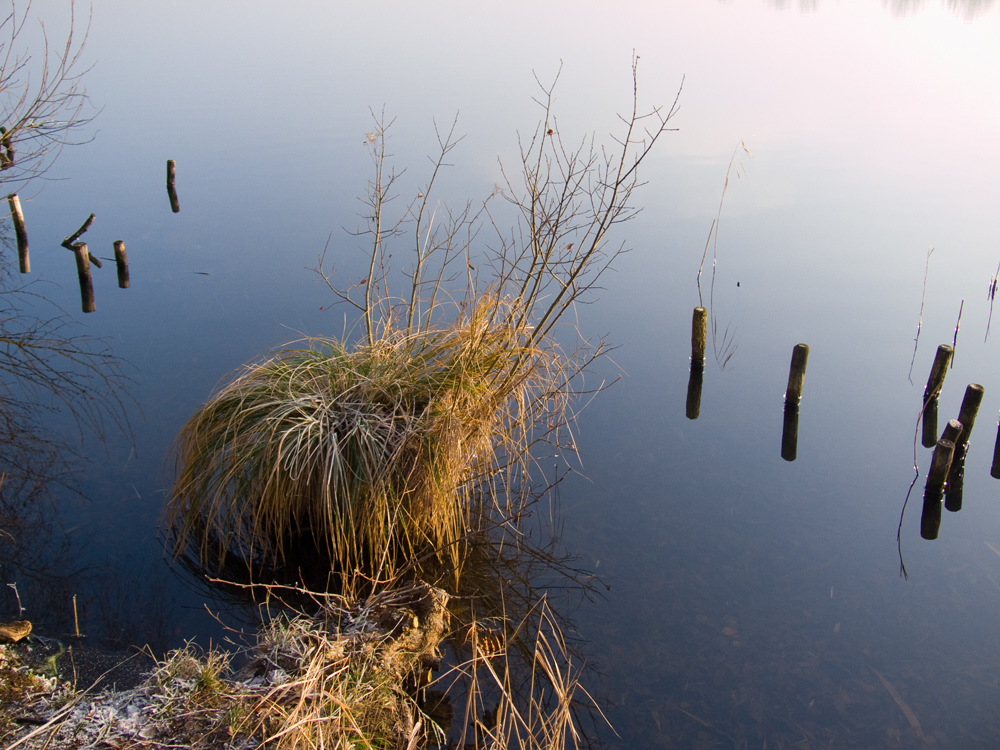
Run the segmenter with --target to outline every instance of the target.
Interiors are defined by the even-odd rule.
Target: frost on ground
[[[158,662],[140,686],[124,690],[79,689],[20,664],[13,650],[0,650],[0,745],[9,750],[82,750],[171,747],[252,750],[264,744],[274,748],[363,746],[416,747],[437,727],[423,718],[404,684],[440,661],[438,649],[447,628],[447,593],[422,584],[375,596],[357,606],[324,594],[317,613],[281,615],[262,627],[244,668],[234,673],[230,668],[230,654],[220,651],[202,651],[191,645],[173,652]]]

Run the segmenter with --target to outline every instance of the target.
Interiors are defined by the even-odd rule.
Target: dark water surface
[[[466,133],[438,197],[456,201],[487,196],[498,177],[496,157],[515,160],[517,137],[536,123],[534,72],[550,81],[563,61],[556,105],[564,133],[606,133],[631,100],[630,57],[638,52],[641,100],[669,105],[686,74],[677,126],[647,164],[640,217],[618,233],[634,251],[622,258],[596,304],[579,310],[579,327],[618,346],[592,381],[621,379],[587,406],[576,431],[583,466],[560,486],[564,549],[601,578],[601,597],[567,613],[592,672],[585,680],[618,732],[604,740],[619,747],[994,747],[1000,742],[1000,481],[989,477],[1000,397],[996,336],[986,337],[989,283],[1000,259],[1000,140],[1000,11],[989,4],[710,3],[501,5],[480,10],[458,3],[297,4],[291,10],[264,3],[135,3],[95,0],[86,57],[95,64],[85,79],[97,115],[92,142],[65,150],[49,176],[23,190],[35,271],[48,296],[131,365],[135,449],[113,435],[106,449],[89,438],[82,450],[93,460],[78,477],[88,501],[56,490],[58,510],[37,534],[40,557],[28,570],[3,560],[4,582],[16,580],[29,617],[51,633],[71,632],[74,593],[93,637],[163,649],[222,634],[203,606],[224,606],[163,558],[157,519],[171,478],[165,451],[183,422],[226,374],[254,356],[302,335],[338,335],[345,318],[311,268],[328,240],[338,273],[360,272],[358,242],[342,230],[355,227],[370,164],[363,145],[373,109],[398,118],[389,135],[405,197],[422,185],[435,147],[433,117]],[[937,344],[951,343],[963,303],[956,358],[941,395],[939,425],[956,416],[967,383],[981,383],[986,391],[967,461],[962,512],[946,512],[937,541],[919,538],[922,487],[930,452],[917,450],[921,473],[902,526],[903,579],[896,541],[900,510],[913,476],[914,435],[924,385]],[[113,240],[125,239],[131,263],[131,289],[116,290],[111,263],[95,273],[97,313],[80,316],[73,257],[57,245],[92,211],[98,218],[86,239],[97,256],[109,257]],[[686,418],[691,311],[701,300],[737,347],[724,370],[709,351],[698,419]],[[794,462],[781,459],[782,403],[792,346],[811,345]],[[722,212],[713,293],[711,249],[699,293],[695,277],[734,149],[742,138],[753,153],[733,172]],[[171,215],[164,187],[165,159],[176,159],[181,212]],[[910,379],[927,254],[932,245],[922,329]],[[66,13],[54,3],[44,11],[54,38],[66,27]]]

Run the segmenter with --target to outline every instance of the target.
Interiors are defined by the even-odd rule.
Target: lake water
[[[41,632],[72,632],[72,595],[78,596],[85,631],[117,644],[150,642],[157,650],[222,634],[206,609],[225,606],[163,558],[158,518],[171,476],[163,458],[178,428],[226,374],[263,352],[303,335],[338,335],[345,314],[311,269],[327,241],[339,274],[358,270],[357,211],[370,169],[364,143],[374,110],[396,118],[389,141],[407,193],[424,183],[437,120],[465,133],[438,196],[457,202],[486,196],[538,116],[533,70],[546,83],[563,67],[556,94],[561,133],[605,137],[631,103],[631,57],[638,54],[640,102],[669,105],[683,81],[680,112],[643,173],[642,214],[617,234],[632,250],[606,279],[598,303],[579,310],[579,328],[618,346],[591,381],[621,379],[585,408],[576,433],[582,466],[560,485],[562,548],[600,578],[602,595],[565,612],[590,668],[584,680],[616,729],[601,736],[610,747],[995,747],[1000,741],[1000,481],[990,476],[1000,397],[997,331],[987,337],[990,283],[1000,261],[1000,10],[990,2],[841,2],[503,3],[486,7],[460,3],[209,3],[95,0],[85,54],[87,91],[97,112],[91,142],[65,149],[47,176],[21,190],[31,240],[33,273],[47,296],[131,365],[135,449],[113,435],[106,449],[90,437],[80,448],[92,460],[78,476],[86,502],[59,490],[30,565],[0,562]],[[955,360],[941,395],[939,424],[956,417],[967,383],[982,383],[986,392],[966,463],[963,509],[945,514],[936,541],[920,538],[921,494],[931,451],[917,448],[920,475],[896,541],[900,512],[914,473],[914,439],[924,386],[937,345],[953,343],[961,310]],[[94,255],[109,257],[113,240],[126,241],[132,288],[118,291],[110,264],[95,273],[97,313],[80,315],[74,260],[58,244],[92,212],[98,217],[86,238]],[[698,419],[686,418],[692,309],[702,301],[736,349],[723,369],[709,347]],[[810,345],[795,461],[781,459],[783,397],[793,345]],[[711,248],[699,292],[696,276],[734,150],[742,139],[751,152],[732,170],[719,225],[714,283]],[[164,189],[165,160],[175,158],[181,211],[172,215]],[[50,39],[60,39],[68,24],[68,6],[44,8]]]

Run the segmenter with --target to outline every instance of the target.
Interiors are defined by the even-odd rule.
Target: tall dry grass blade
[[[1000,280],[1000,264],[998,264],[998,268],[991,278],[988,290],[987,297],[989,301],[989,311],[986,332],[984,338],[984,344],[988,339],[993,309],[998,284],[998,280]]]
[[[914,348],[910,368],[908,374],[908,380],[912,386],[912,371],[914,366],[920,334],[922,326],[922,320],[925,302],[927,286],[929,274],[929,263],[931,255],[934,251],[934,247],[930,247],[927,252],[925,262],[925,273],[920,308],[916,333],[914,341]]]

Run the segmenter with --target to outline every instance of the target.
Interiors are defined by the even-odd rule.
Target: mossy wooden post
[[[697,419],[700,413],[700,403],[702,394],[707,333],[707,312],[706,308],[699,306],[694,308],[692,319],[691,352],[691,363],[686,404],[686,416],[691,420]]]
[[[978,384],[970,384],[967,388],[960,409],[958,421],[961,425],[960,433],[953,439],[956,445],[954,454],[945,487],[945,508],[953,513],[961,510],[963,504],[964,468],[972,431],[984,394],[984,387]]]
[[[998,428],[990,474],[994,478],[1000,479],[1000,423],[998,423]]]
[[[692,352],[691,357],[692,365],[696,363],[704,364],[707,335],[707,312],[706,308],[700,306],[694,308],[692,322]]]
[[[697,419],[700,413],[700,404],[702,393],[703,384],[704,366],[703,362],[697,362],[692,360],[687,393],[686,408],[686,417],[692,420]]]
[[[94,312],[96,309],[90,267],[88,249],[86,243],[77,243],[74,247],[74,253],[76,257],[76,261],[81,292],[82,312],[87,313]]]
[[[787,461],[794,461],[797,456],[797,442],[799,415],[799,407],[809,351],[809,346],[801,342],[793,348],[787,388],[785,393],[784,412],[781,448],[781,457]]]
[[[793,348],[787,389],[785,395],[785,405],[798,405],[801,398],[809,350],[809,346],[801,342]]]
[[[168,195],[172,212],[177,214],[180,210],[179,203],[175,187],[176,167],[176,161],[171,159],[167,161],[167,183],[166,181]]]
[[[938,398],[934,397],[925,401],[922,412],[922,426],[921,443],[924,448],[932,448],[936,445],[937,439],[938,407]]]
[[[942,432],[940,439],[949,441],[956,445],[963,431],[963,425],[957,420],[949,420],[949,421]]]
[[[797,454],[797,439],[799,416],[799,406],[796,404],[790,404],[786,402],[784,409],[781,445],[781,457],[785,460],[790,462],[796,460]]]
[[[942,515],[942,501],[943,489],[939,487],[936,491],[926,490],[924,496],[920,522],[920,534],[923,539],[933,540],[938,538]]]
[[[932,455],[931,466],[927,478],[925,488],[940,488],[944,486],[952,461],[954,455],[955,445],[953,441],[942,438],[938,442]]]
[[[953,441],[942,439],[938,442],[932,457],[931,466],[926,481],[921,521],[921,537],[925,539],[937,539],[941,520],[942,499],[945,481],[951,466],[955,448]]]
[[[965,431],[961,422],[957,420],[950,420],[943,431],[940,440],[949,441],[955,445],[950,465],[943,488],[944,502],[944,507],[952,512],[960,511],[962,506],[964,453],[961,443],[961,438]]]
[[[944,489],[944,508],[951,512],[961,511],[963,504],[964,482],[964,471],[965,453],[960,447],[956,447]]]
[[[71,235],[63,240],[61,244],[66,248],[72,250],[74,249],[74,244],[83,234],[87,232],[95,220],[96,216],[94,213],[91,213],[81,226]]]
[[[120,240],[113,242],[117,271],[118,283],[119,288],[129,288],[130,281],[126,250],[124,242]]]
[[[982,385],[973,383],[968,385],[961,405],[958,420],[962,426],[960,441],[956,441],[957,446],[967,449],[969,444],[973,427],[984,396],[984,389]]]
[[[19,197],[15,192],[8,196],[8,201],[15,232],[18,251],[19,263],[19,269],[22,274],[30,273],[30,265],[29,248],[25,222],[20,202]]]
[[[924,402],[937,397],[942,389],[949,364],[954,353],[953,347],[946,345],[940,345],[937,350],[935,357],[924,393]]]

